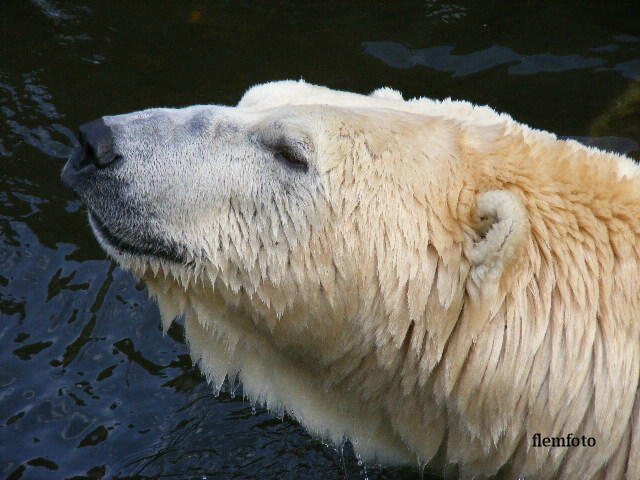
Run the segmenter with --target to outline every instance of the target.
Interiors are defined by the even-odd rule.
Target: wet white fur
[[[210,139],[222,160],[197,167],[197,180],[168,179],[181,187],[159,200],[160,219],[174,238],[194,247],[191,266],[120,252],[101,238],[103,246],[119,263],[143,278],[158,301],[165,330],[176,316],[183,315],[190,352],[210,381],[218,384],[228,375],[239,375],[247,397],[276,411],[286,410],[313,434],[338,443],[348,437],[365,460],[415,464],[430,462],[440,450],[439,460],[456,465],[465,479],[502,473],[505,478],[640,478],[640,404],[637,391],[640,372],[640,181],[636,180],[638,168],[627,158],[583,146],[519,124],[506,115],[465,102],[420,99],[404,100],[399,92],[385,88],[364,96],[288,80],[250,88],[237,106],[215,117],[235,132]],[[309,172],[290,179],[288,194],[280,194],[278,179],[264,180],[258,168],[261,153],[252,154],[241,169],[236,162],[257,125],[263,137],[275,128],[312,145]],[[597,448],[531,448],[531,435],[558,436],[570,433],[596,437]],[[168,143],[168,159],[181,158],[180,150]],[[207,189],[196,195],[179,189]]]

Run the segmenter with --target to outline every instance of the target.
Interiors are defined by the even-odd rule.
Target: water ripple
[[[7,74],[0,72],[0,90],[5,93],[0,99],[0,116],[7,128],[7,133],[0,143],[0,155],[9,156],[21,143],[25,143],[54,158],[67,158],[73,147],[77,142],[73,133],[70,129],[58,122],[65,117],[56,108],[52,101],[52,96],[48,91],[47,87],[39,82],[39,71],[35,70],[21,75],[17,85],[11,84]],[[9,143],[5,147],[4,142]]]
[[[453,77],[470,75],[503,65],[509,65],[508,73],[512,75],[530,75],[593,68],[603,66],[598,70],[611,70],[620,71],[624,76],[634,79],[640,78],[640,60],[636,59],[617,63],[609,68],[604,66],[608,61],[604,58],[575,54],[559,55],[547,53],[530,54],[530,55],[518,53],[512,48],[496,45],[466,54],[454,54],[454,46],[442,45],[418,49],[410,49],[398,42],[386,41],[363,42],[364,52],[382,61],[391,67],[405,69],[417,66],[425,66],[440,71],[453,73]],[[612,45],[607,45],[600,49],[590,49],[604,54],[612,50]]]

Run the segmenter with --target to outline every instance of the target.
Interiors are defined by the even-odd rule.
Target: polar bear
[[[154,109],[103,118],[80,127],[82,145],[63,170],[63,180],[88,206],[90,224],[103,249],[122,266],[144,281],[159,304],[164,329],[182,315],[191,356],[212,383],[237,374],[248,397],[275,411],[287,411],[314,435],[338,443],[349,438],[363,459],[394,464],[454,466],[464,478],[589,479],[640,479],[640,169],[628,158],[587,147],[517,123],[507,115],[462,101],[410,99],[387,87],[366,95],[337,91],[299,81],[282,81],[253,86],[235,107],[207,105],[176,109]]]

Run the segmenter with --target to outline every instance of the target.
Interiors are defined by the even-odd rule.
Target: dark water
[[[59,172],[74,143],[75,126],[104,114],[125,112],[151,106],[180,106],[198,103],[234,103],[248,86],[265,80],[302,77],[311,82],[362,92],[389,84],[408,96],[455,97],[492,105],[533,126],[640,157],[640,12],[634,2],[536,1],[384,2],[349,2],[239,1],[112,2],[52,0],[0,0],[0,479],[190,478],[241,479],[418,479],[419,472],[361,465],[348,446],[337,450],[310,438],[294,421],[274,417],[225,391],[215,398],[188,357],[179,325],[166,336],[161,334],[157,309],[130,277],[107,260],[91,236],[81,205],[59,184]]]

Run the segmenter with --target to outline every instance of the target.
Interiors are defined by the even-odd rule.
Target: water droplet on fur
[[[418,458],[418,466],[419,476],[420,480],[424,480],[424,476],[426,467],[427,466],[427,462],[422,459]]]
[[[365,464],[362,465],[363,471],[363,476],[364,480],[369,480],[368,473],[367,469]]]
[[[213,386],[213,393],[214,397],[218,398],[221,392],[224,385],[224,381],[216,385],[215,383]]]
[[[360,454],[356,451],[354,451],[357,460],[357,464],[361,469],[361,473],[363,480],[369,480],[368,474],[367,467],[365,463]],[[354,447],[356,446],[354,442]]]

